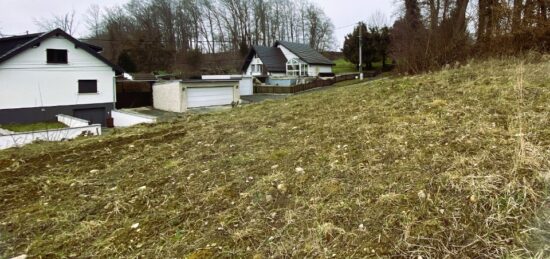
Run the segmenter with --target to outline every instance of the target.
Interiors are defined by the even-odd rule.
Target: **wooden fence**
[[[329,86],[339,82],[355,79],[359,74],[349,74],[345,75],[337,76],[331,79],[324,80],[318,79],[312,82],[305,84],[297,85],[289,87],[277,86],[254,86],[254,93],[258,93],[287,94],[292,94],[316,88]]]

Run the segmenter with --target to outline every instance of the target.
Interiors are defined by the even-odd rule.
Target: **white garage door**
[[[188,88],[188,107],[191,108],[212,106],[223,105],[230,105],[233,101],[233,87],[215,87],[213,88]]]
[[[242,78],[240,81],[239,85],[240,93],[241,96],[246,96],[253,95],[253,79],[251,78]]]

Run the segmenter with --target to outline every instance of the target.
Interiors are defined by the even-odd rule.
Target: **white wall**
[[[92,135],[101,135],[101,125],[97,124],[98,125],[93,125],[82,127],[69,128],[53,130],[20,133],[4,136],[0,136],[0,150],[9,148],[14,147],[19,147],[33,142],[38,140],[49,141],[59,141],[76,138],[80,136],[84,133],[88,133]]]
[[[204,80],[224,80],[239,79],[243,78],[243,75],[203,75],[200,77]]]
[[[68,126],[69,127],[82,127],[89,126],[89,121],[74,117],[66,115],[57,115],[57,117],[58,121]]]
[[[250,64],[248,66],[246,70],[246,75],[251,76],[259,76],[263,74],[260,72],[252,72],[252,65],[263,65],[263,63],[260,58],[256,57],[254,57]],[[264,69],[262,66],[262,70]]]
[[[182,91],[183,86],[180,83],[180,81],[172,81],[168,82],[163,82],[155,83],[153,87],[153,104],[154,108],[161,110],[181,113],[187,111],[186,102],[186,97],[185,91]]]
[[[101,103],[111,103],[115,102],[114,89],[114,81],[115,73],[112,68],[85,51],[81,49],[75,48],[74,44],[62,37],[58,38],[53,37],[45,40],[36,48],[31,48],[0,64],[0,109],[27,108],[45,106],[56,106]],[[68,49],[68,64],[47,64],[46,49]],[[78,80],[98,80],[98,94],[78,94]]]
[[[152,116],[149,116],[141,114],[132,113],[125,111],[117,110],[113,110],[112,113],[112,117],[114,122],[114,126],[117,127],[129,127],[140,124],[148,124],[155,123],[157,122],[157,118]]]
[[[310,65],[308,71],[308,75],[311,76],[318,76],[320,72],[321,73],[332,73],[332,66],[324,65]]]
[[[244,77],[240,80],[239,85],[239,90],[240,96],[248,96],[253,95],[254,84],[253,79],[252,77]]]
[[[295,58],[299,58],[298,56],[293,53],[288,49],[282,45],[278,45],[278,48],[281,49],[281,50],[286,58],[288,59],[286,60],[290,60]]]

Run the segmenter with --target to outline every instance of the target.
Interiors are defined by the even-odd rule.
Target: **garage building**
[[[185,80],[183,81],[169,81],[156,83],[153,87],[153,98],[154,108],[166,111],[182,113],[191,108],[231,105],[240,103],[239,80]]]

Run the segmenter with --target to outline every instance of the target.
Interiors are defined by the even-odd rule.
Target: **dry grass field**
[[[416,76],[387,78],[365,83],[341,86],[210,114],[190,114],[176,121],[115,131],[112,135],[60,143],[39,143],[0,153],[0,258],[24,254],[39,257],[117,257],[258,258],[307,257],[334,258],[389,257],[456,258],[549,257],[547,219],[543,218],[547,209],[550,173],[550,56],[532,55],[528,58],[491,60]]]

